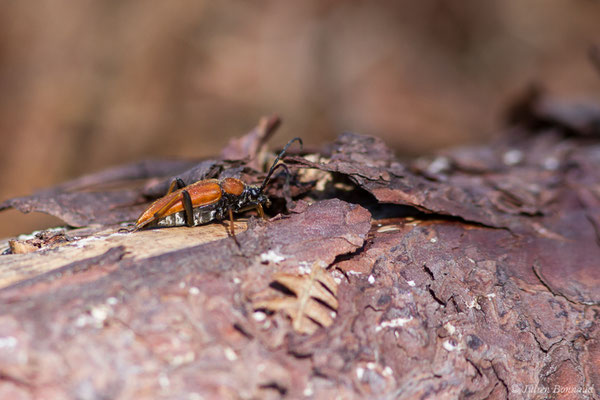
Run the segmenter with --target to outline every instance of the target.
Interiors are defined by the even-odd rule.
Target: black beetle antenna
[[[283,149],[276,158],[271,167],[261,186],[260,187],[260,191],[262,192],[266,186],[276,168],[277,168],[279,160],[284,156],[286,151],[291,144],[296,141],[300,142],[301,149],[303,145],[303,144],[302,140],[298,137],[294,137],[296,138],[291,139],[284,147]]]

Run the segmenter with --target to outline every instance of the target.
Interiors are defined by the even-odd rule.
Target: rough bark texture
[[[110,224],[130,219],[175,176],[223,176],[235,173],[258,181],[258,175],[243,162],[206,161],[196,166],[175,163],[129,166],[95,178],[84,193],[78,185],[64,185],[27,198],[8,200],[2,207],[51,212],[73,225],[96,225],[19,239],[16,243],[27,244],[28,254],[4,254],[0,273],[0,398],[114,398],[268,398],[497,399],[596,398],[600,382],[600,286],[600,148],[595,113],[577,114],[532,96],[515,110],[512,133],[491,146],[458,149],[410,162],[402,162],[377,138],[347,133],[318,153],[292,155],[287,161],[293,173],[292,194],[298,199],[295,208],[268,221],[240,220],[236,226],[238,247],[221,224],[127,233]],[[334,324],[308,335],[295,331],[287,314],[253,306],[252,299],[266,290],[285,291],[273,278],[277,274],[305,276],[315,267],[326,266],[338,284]],[[257,155],[259,135],[228,149],[224,154],[231,160]],[[147,184],[124,190],[110,188],[114,179],[145,179]],[[283,179],[276,179],[271,190],[277,207],[283,207]]]

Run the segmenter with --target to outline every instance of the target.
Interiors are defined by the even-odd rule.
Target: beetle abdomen
[[[211,205],[204,207],[198,207],[193,209],[193,226],[203,225],[212,221],[224,218],[217,207]],[[157,220],[154,226],[161,227],[166,227],[187,226],[185,211],[180,211],[173,214],[168,215]]]

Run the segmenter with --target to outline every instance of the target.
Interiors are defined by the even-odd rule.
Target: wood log
[[[453,150],[411,161],[400,161],[380,139],[347,133],[321,151],[288,156],[295,207],[284,213],[283,178],[269,189],[275,203],[268,221],[247,217],[236,220],[237,244],[223,224],[129,232],[114,223],[135,219],[143,207],[174,177],[186,173],[181,164],[156,164],[152,173],[131,174],[131,165],[93,181],[91,186],[64,185],[24,198],[8,200],[0,206],[50,212],[77,226],[1,242],[0,271],[0,398],[222,399],[255,398],[503,399],[508,398],[596,398],[600,382],[600,342],[598,322],[600,307],[600,146],[587,129],[581,138],[557,124],[530,125],[536,109],[530,107],[524,123],[494,144]],[[191,170],[222,176],[234,172],[248,180],[260,180],[257,174],[217,158]],[[313,328],[302,329],[287,305],[310,300],[316,315],[297,307]],[[282,308],[255,300],[266,294],[281,299]],[[120,184],[143,179],[146,185],[115,188],[116,175]],[[331,323],[320,319],[324,312],[331,314]],[[314,268],[325,268],[328,278]],[[246,143],[244,149],[261,147]]]

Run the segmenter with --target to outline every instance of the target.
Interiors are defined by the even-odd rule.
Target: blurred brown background
[[[344,129],[381,136],[401,153],[413,155],[450,145],[485,141],[498,125],[500,111],[509,99],[532,81],[543,82],[550,92],[559,96],[600,99],[600,78],[587,61],[587,49],[600,41],[600,2],[592,0],[526,0],[328,1],[324,0],[231,2],[150,0],[146,1],[3,1],[0,18],[0,199],[21,195],[112,165],[152,157],[200,157],[216,154],[229,139],[253,128],[261,115],[279,113],[285,122],[273,145],[298,135],[311,145],[332,139]],[[60,223],[53,218],[10,211],[0,214],[0,238]]]

